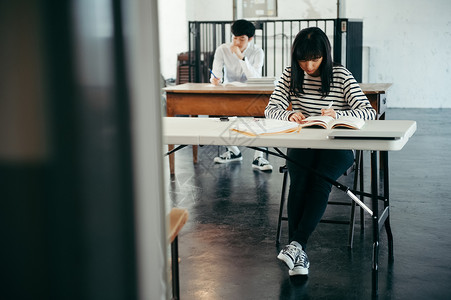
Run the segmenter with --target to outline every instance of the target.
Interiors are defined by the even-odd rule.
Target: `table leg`
[[[193,157],[193,162],[195,165],[198,161],[198,146],[196,145],[192,145]],[[190,117],[198,117],[198,115],[190,115]]]
[[[192,145],[193,155],[193,163],[197,163],[198,161],[198,146],[196,145]]]
[[[364,159],[363,155],[363,151],[359,151],[361,152],[360,163],[359,170],[359,174],[360,178],[359,179],[360,187],[360,191],[364,192],[364,168],[363,163]],[[365,212],[363,208],[360,208],[360,224],[361,232],[363,235],[365,228]],[[361,200],[364,201],[364,197],[361,197]]]
[[[174,153],[173,153],[169,155],[169,163],[170,171],[170,175],[173,175],[174,173]],[[172,151],[174,149],[174,145],[168,145],[168,152]]]
[[[383,164],[384,180],[384,199],[385,197],[384,205],[384,209],[385,209],[390,206],[389,199],[389,173],[388,156],[388,152],[384,150],[381,154],[381,159]],[[393,235],[391,230],[390,221],[390,210],[384,223],[387,235],[388,243],[389,256],[389,260],[392,261],[394,260],[393,245]]]
[[[378,201],[378,151],[371,151],[371,183],[372,205],[372,209],[373,213],[372,220],[373,242],[373,253],[372,276],[372,295],[377,297],[378,293],[378,272],[379,238],[379,232]]]
[[[166,113],[167,117],[175,117],[175,114],[173,110],[171,105],[172,95],[168,94],[167,95],[167,109]],[[174,165],[175,159],[175,154],[173,153],[169,155],[169,162],[170,174],[171,176],[174,175],[174,171],[175,167]],[[172,151],[174,149],[174,145],[168,145],[168,152]]]

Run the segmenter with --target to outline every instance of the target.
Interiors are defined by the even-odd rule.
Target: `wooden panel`
[[[262,94],[246,95],[246,98],[239,94],[213,94],[208,97],[203,94],[177,94],[167,93],[167,116],[182,115],[204,115],[227,116],[264,116],[264,111],[269,100],[269,95]]]

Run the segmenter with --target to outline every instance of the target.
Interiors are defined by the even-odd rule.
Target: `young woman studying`
[[[297,35],[293,43],[291,53],[291,67],[286,67],[273,93],[265,110],[266,118],[285,120],[300,123],[309,116],[326,115],[336,118],[344,116],[354,116],[366,120],[375,119],[376,113],[351,73],[344,67],[333,63],[330,43],[326,35],[320,28],[313,27],[301,30]],[[325,211],[332,186],[328,181],[314,174],[307,168],[303,168],[287,160],[287,165],[290,177],[290,185],[287,205],[289,233],[289,244],[282,249],[277,257],[288,266],[290,275],[308,275],[309,261],[306,252],[308,239],[320,221]],[[303,166],[309,167],[335,181],[352,165],[354,158],[352,150],[298,149],[287,149],[287,155],[290,160],[298,162]],[[292,110],[287,110],[291,102]]]

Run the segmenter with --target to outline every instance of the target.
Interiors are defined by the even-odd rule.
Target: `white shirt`
[[[264,58],[264,53],[262,49],[256,46],[251,41],[243,52],[244,60],[239,59],[237,55],[233,53],[230,48],[232,44],[230,43],[220,45],[215,52],[212,71],[218,78],[224,78],[224,82],[230,82],[234,81],[245,82],[249,78],[261,77]]]

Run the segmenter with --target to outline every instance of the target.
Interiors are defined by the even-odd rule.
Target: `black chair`
[[[353,244],[356,203],[350,199],[350,202],[334,201],[329,201],[327,205],[351,206],[351,212],[349,221],[341,220],[322,219],[320,222],[324,223],[343,224],[349,225],[348,247],[352,248]],[[276,240],[276,245],[280,245],[280,240],[282,229],[282,221],[286,221],[289,219],[283,214],[286,198],[286,193],[288,181],[288,173],[287,166],[285,165],[279,168],[279,172],[284,174],[279,211],[278,224]],[[353,166],[343,175],[347,175],[354,170],[354,180],[352,189],[356,190],[358,182],[360,191],[364,191],[363,170],[363,150],[359,150],[355,152],[355,158]],[[361,231],[364,232],[364,211],[361,207],[360,212],[360,221]],[[360,199],[363,203],[363,196],[360,196]]]

